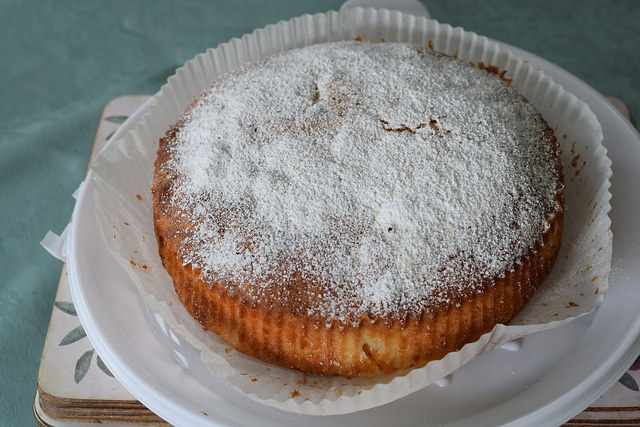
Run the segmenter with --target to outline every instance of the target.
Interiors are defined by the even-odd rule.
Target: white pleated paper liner
[[[304,16],[269,26],[200,54],[180,68],[156,96],[142,122],[130,133],[109,145],[98,157],[89,175],[88,185],[93,186],[98,225],[114,256],[127,270],[140,293],[149,319],[159,336],[173,351],[177,360],[197,378],[215,377],[254,400],[291,412],[319,415],[347,413],[382,405],[407,395],[449,374],[476,356],[516,338],[562,324],[590,312],[601,303],[607,288],[611,262],[612,236],[608,214],[610,207],[609,179],[611,175],[611,163],[602,144],[602,132],[596,117],[587,106],[538,70],[484,37],[434,21],[397,12],[369,9],[351,9],[344,11]],[[259,60],[278,52],[315,43],[353,39],[357,37],[365,41],[398,41],[427,46],[467,61],[494,65],[507,72],[515,88],[535,105],[555,130],[561,145],[566,185],[566,211],[563,244],[558,260],[550,276],[524,310],[508,325],[499,325],[478,341],[406,375],[350,380],[338,377],[316,377],[274,366],[236,352],[214,334],[205,331],[185,310],[174,293],[171,279],[160,264],[153,228],[151,187],[158,140],[191,102],[219,76],[248,62]]]

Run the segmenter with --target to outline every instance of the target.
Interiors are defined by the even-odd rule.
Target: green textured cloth
[[[0,388],[0,425],[14,426],[33,425],[32,406],[40,357],[62,264],[38,245],[48,230],[60,233],[70,218],[74,201],[70,195],[83,179],[101,109],[110,99],[125,94],[154,94],[177,67],[201,51],[258,27],[303,14],[340,8],[341,0],[214,1],[210,0],[170,1],[67,1],[3,0],[0,4],[0,212]],[[435,0],[425,2],[433,18],[528,50],[574,73],[601,93],[619,97],[629,105],[633,117],[640,117],[640,1],[560,1],[556,0],[517,2],[506,0],[465,1],[459,0]]]

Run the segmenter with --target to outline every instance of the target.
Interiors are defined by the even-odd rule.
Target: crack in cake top
[[[171,206],[193,226],[180,231],[182,260],[200,271],[203,281],[226,283],[228,293],[241,293],[249,302],[271,308],[283,305],[295,312],[327,319],[352,320],[365,315],[402,316],[454,301],[456,296],[510,270],[545,232],[562,184],[559,177],[555,137],[535,108],[502,79],[457,59],[403,43],[364,43],[352,41],[314,45],[282,53],[219,78],[182,116],[173,136],[164,141],[170,156],[161,167],[172,172]]]

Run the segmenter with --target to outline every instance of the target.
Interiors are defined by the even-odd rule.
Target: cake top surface
[[[457,295],[511,269],[545,231],[561,185],[558,175],[555,139],[538,112],[503,80],[470,64],[411,45],[395,43],[365,43],[353,41],[314,45],[280,54],[223,76],[183,115],[173,137],[165,141],[169,156],[162,168],[173,177],[170,206],[194,226],[180,231],[182,261],[201,271],[202,280],[226,282],[230,292],[241,292],[254,303],[269,306],[284,304],[291,310],[328,319],[356,319],[367,313],[384,316],[419,311],[436,304],[452,302]]]

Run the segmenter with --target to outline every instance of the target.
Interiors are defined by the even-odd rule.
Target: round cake
[[[265,361],[309,373],[353,377],[389,374],[424,365],[474,341],[500,323],[506,323],[521,310],[550,271],[560,248],[564,216],[563,183],[557,140],[546,122],[495,67],[469,63],[410,44],[349,41],[314,45],[281,53],[220,77],[187,110],[160,141],[153,182],[154,221],[160,256],[181,301],[195,319],[240,351]]]

